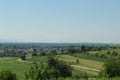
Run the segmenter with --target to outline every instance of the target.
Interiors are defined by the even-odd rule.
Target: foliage
[[[58,78],[60,79],[56,79],[59,80],[75,80],[71,78]]]
[[[70,46],[67,50],[68,55],[69,54],[73,54],[77,52],[76,48],[75,50],[74,47],[75,46]]]
[[[8,70],[7,70],[5,71],[0,72],[0,80],[17,80],[16,76],[17,75]]]
[[[41,56],[46,56],[46,53],[45,52],[41,52],[40,55]]]
[[[66,78],[67,77],[71,77],[72,75],[72,68],[70,67],[71,66],[62,61],[58,61],[58,59],[57,58],[49,57],[48,61],[48,65],[51,70],[53,71],[53,76],[54,74],[55,78],[62,77]]]
[[[42,64],[36,64],[38,63],[34,64],[34,66],[31,66],[31,67],[29,71],[25,73],[26,80],[43,80],[50,79],[49,69],[44,65]]]
[[[68,65],[65,63],[61,61],[57,61],[59,60],[52,58],[54,57],[49,57],[48,62],[47,64],[39,64],[37,63],[32,66],[29,71],[25,73],[26,79],[27,80],[44,80],[53,78],[58,79],[60,77],[64,78],[69,77],[73,76],[72,75],[72,68]]]
[[[105,70],[101,70],[98,74],[99,74],[99,78],[107,77],[107,76],[105,72]]]
[[[83,45],[81,46],[81,50],[84,54],[87,50],[87,47]]]
[[[76,62],[78,65],[80,63],[79,59],[77,59]]]
[[[100,78],[88,79],[89,80],[120,80],[120,77],[108,78],[107,78],[103,77],[105,78]]]
[[[79,73],[81,74],[75,76],[75,79],[83,79],[88,80],[88,76],[87,73],[83,72]]]
[[[22,55],[20,58],[23,60],[26,60],[26,55]]]
[[[24,76],[25,78],[24,74],[26,70],[30,68],[31,64],[21,61],[19,61],[19,58],[13,57],[9,58],[11,57],[7,58],[0,58],[0,71],[9,70],[10,70],[16,74],[17,75],[17,79],[20,80],[24,80]]]
[[[49,54],[56,55],[57,53],[57,51],[55,50],[51,50]]]
[[[105,72],[107,76],[111,78],[111,77],[115,77],[120,76],[120,57],[113,57],[115,58],[111,57],[113,58],[109,58],[104,65],[105,69]]]
[[[35,52],[33,52],[32,55],[32,57],[35,57],[39,55]]]

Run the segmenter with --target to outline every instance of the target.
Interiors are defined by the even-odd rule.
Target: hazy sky
[[[21,41],[40,42],[95,42],[120,43],[120,0],[0,0],[0,40],[6,40]]]

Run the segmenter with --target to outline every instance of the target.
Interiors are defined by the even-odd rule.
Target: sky
[[[11,41],[32,42],[48,42],[73,43],[84,42],[113,43],[120,43],[120,0],[0,0],[0,40],[7,41]]]

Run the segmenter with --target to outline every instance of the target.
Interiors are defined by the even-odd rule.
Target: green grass
[[[6,70],[10,70],[17,75],[18,80],[24,80],[25,78],[25,72],[29,70],[30,67],[32,62],[39,62],[46,63],[47,61],[47,57],[33,57],[33,58],[29,56],[27,56],[27,60],[25,61],[20,61],[19,58],[15,57],[10,57],[12,58],[8,57],[10,58],[0,58],[0,71]]]
[[[107,60],[104,58],[100,58],[92,55],[88,55],[83,53],[75,53],[77,54],[73,54],[72,56],[84,59],[92,60],[96,61],[105,62]]]
[[[72,74],[73,77],[78,76],[82,75],[80,74],[82,73],[86,73],[85,71],[79,71],[75,69],[73,69]],[[88,73],[86,74],[90,77],[98,77],[96,75],[90,74]]]
[[[114,48],[109,48],[105,50],[95,51],[89,51],[90,54],[97,54],[95,53],[107,54],[108,51],[113,52],[118,52],[116,53],[120,54],[120,48],[112,49]]]
[[[75,56],[65,55],[59,55],[58,58],[60,60],[67,61],[65,62],[74,63],[72,64],[76,65],[80,66],[78,65],[91,68],[99,69],[102,69],[102,67],[104,63],[99,61],[92,60],[81,58],[73,57]],[[81,63],[77,64],[76,64],[76,60],[79,59],[79,62]]]
[[[0,71],[6,70],[10,70],[15,73],[16,73],[18,80],[24,80],[25,76],[24,75],[26,70],[27,72],[28,68],[29,70],[30,64],[17,61],[17,58],[12,58],[8,60],[3,61],[5,60],[0,60]]]
[[[48,57],[35,57],[27,59],[27,61],[33,62],[37,62],[46,63],[48,59],[46,58]]]
[[[111,49],[111,48],[106,51],[114,52],[118,52],[116,53],[120,54],[120,48],[115,49]]]
[[[18,80],[24,80],[25,78],[25,72],[29,70],[30,67],[32,62],[39,62],[46,63],[47,61],[47,56],[43,57],[33,57],[33,58],[29,55],[28,54],[27,59],[26,61],[20,61],[19,58],[14,57],[10,58],[0,58],[0,71],[6,70],[10,70],[15,73],[16,73]],[[91,60],[87,58],[79,58],[80,60],[80,64],[76,64],[76,59],[78,59],[78,58],[73,56],[67,55],[58,55],[58,59],[61,60],[68,62],[66,63],[73,62],[74,64],[74,65],[90,67],[93,68],[100,69],[102,68],[102,64],[104,63],[97,61]],[[74,68],[73,72],[73,76],[78,75],[82,72],[85,72],[89,74],[89,76],[96,76],[97,74],[97,72],[94,72],[86,70],[79,69],[78,71],[77,69],[75,70]]]
[[[80,64],[76,64],[76,59],[78,59],[78,58],[73,56],[67,55],[58,55],[58,59],[61,60],[65,61],[67,63],[71,63],[75,65],[76,65],[80,66],[78,65],[83,66],[97,69],[101,69],[103,64],[102,62],[85,59],[81,59],[80,57]],[[35,57],[27,59],[27,61],[34,62],[39,62],[46,63],[47,61],[47,57],[46,56],[44,57]],[[97,72],[86,70],[79,69],[78,72],[80,71],[87,72],[89,74],[94,75],[98,75],[98,72]]]

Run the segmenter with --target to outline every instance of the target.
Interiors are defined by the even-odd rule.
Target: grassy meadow
[[[18,79],[20,80],[24,80],[25,76],[24,76],[26,71],[28,70],[33,62],[39,62],[46,63],[47,61],[47,56],[41,57],[32,57],[29,55],[28,54],[27,59],[26,61],[19,60],[21,59],[19,58],[14,57],[10,58],[5,57],[7,58],[0,58],[0,71],[6,70],[10,70],[17,74]],[[95,59],[91,60],[83,57],[81,58],[80,58],[68,55],[59,55],[57,56],[59,60],[61,60],[65,61],[65,62],[70,64],[73,68],[73,76],[78,75],[81,73],[79,72],[84,72],[88,73],[89,76],[94,77],[92,76],[97,76],[99,71],[95,71],[94,69],[98,70],[102,69],[102,65],[105,63],[99,61],[93,60]],[[79,59],[80,63],[78,63],[77,65],[76,60]],[[89,58],[92,58],[90,57],[86,56]]]
[[[20,61],[19,62],[19,58],[0,58],[0,71],[6,70],[10,70],[14,72],[15,73],[16,73],[18,80],[24,80],[25,77],[24,76],[26,70],[29,69],[31,64]]]
[[[113,52],[115,52],[120,53],[120,52],[119,48],[115,49],[107,48],[109,49],[97,51],[89,51],[89,55],[87,54],[81,53],[77,53],[68,55],[68,54],[57,55],[58,60],[64,61],[69,64],[70,64],[73,69],[72,73],[73,75],[73,77],[81,75],[81,72],[87,73],[89,77],[90,78],[97,77],[99,72],[100,72],[101,69],[103,69],[103,65],[104,63],[107,59],[106,58],[102,58],[94,56],[93,55],[97,53],[102,54],[107,54],[108,51]],[[48,59],[47,56],[42,56],[32,57],[32,55],[31,54],[27,54],[26,56],[27,60],[24,61],[22,60],[18,57],[1,57],[0,60],[0,71],[6,70],[10,70],[15,73],[16,73],[18,80],[24,80],[25,78],[25,72],[28,71],[32,64],[32,63],[37,62],[46,63]],[[77,63],[77,60],[79,60],[79,63]]]

